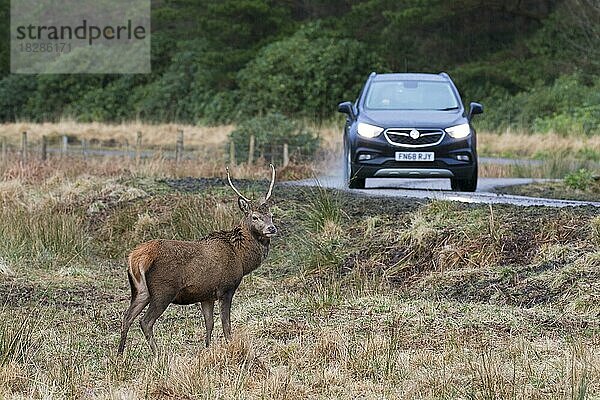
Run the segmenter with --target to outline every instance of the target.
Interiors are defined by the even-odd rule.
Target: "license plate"
[[[396,152],[395,157],[396,161],[406,161],[425,162],[429,162],[434,161],[434,152]]]

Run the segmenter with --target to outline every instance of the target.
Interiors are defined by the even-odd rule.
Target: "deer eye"
[[[256,215],[253,215],[252,218],[255,222],[256,221],[259,219]]]

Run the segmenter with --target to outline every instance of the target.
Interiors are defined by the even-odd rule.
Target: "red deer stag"
[[[128,277],[132,295],[130,305],[126,312],[122,322],[120,343],[118,350],[119,356],[123,353],[128,331],[133,321],[147,305],[148,308],[140,322],[141,328],[153,352],[158,351],[153,335],[153,327],[155,322],[171,303],[184,305],[200,303],[206,328],[205,345],[210,344],[214,320],[213,316],[214,302],[219,299],[222,325],[225,339],[229,340],[231,336],[230,311],[233,296],[243,277],[259,267],[268,254],[271,237],[277,233],[268,205],[275,181],[275,168],[271,165],[272,176],[269,188],[264,201],[257,205],[253,204],[236,189],[232,182],[227,167],[227,177],[229,184],[238,196],[238,204],[245,216],[233,230],[214,232],[197,241],[153,240],[137,246],[129,255]]]

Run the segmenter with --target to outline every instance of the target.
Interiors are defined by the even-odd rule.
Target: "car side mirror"
[[[479,103],[475,102],[471,102],[470,104],[469,119],[469,121],[472,117],[474,115],[483,113],[484,109],[483,105]]]
[[[348,101],[344,101],[346,102],[339,103],[338,106],[338,112],[347,114],[350,118],[354,118],[355,114],[354,115],[354,110],[352,102]]]

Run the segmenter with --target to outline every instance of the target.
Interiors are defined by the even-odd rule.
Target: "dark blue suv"
[[[365,178],[450,178],[452,190],[476,191],[478,173],[475,130],[471,124],[472,116],[483,112],[483,105],[474,102],[470,104],[470,110],[466,112],[458,91],[448,74],[401,73],[381,74],[371,73],[355,103],[345,102],[339,104],[338,110],[347,115],[344,136],[345,178],[349,188],[365,188]]]

